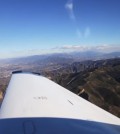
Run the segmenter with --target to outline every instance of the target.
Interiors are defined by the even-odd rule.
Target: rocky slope
[[[58,71],[57,73],[53,75],[53,72],[49,73],[49,74],[54,81],[71,91],[86,99],[91,102],[100,107],[106,110],[119,117],[120,117],[120,59],[109,59],[111,60],[93,61],[89,61],[89,64],[83,65],[84,64],[80,62],[75,65],[74,66],[77,69],[74,69],[72,67],[71,71],[67,71],[66,73],[63,68],[62,72]],[[71,68],[69,66],[68,70]],[[73,64],[71,66],[73,67]],[[82,68],[82,69],[80,68],[81,66]]]

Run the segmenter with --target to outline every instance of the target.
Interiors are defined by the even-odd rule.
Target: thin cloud
[[[120,44],[110,44],[112,45],[106,44],[102,44],[104,45],[96,46],[95,50],[96,49],[98,51],[107,53],[112,52],[120,52]]]
[[[71,46],[67,45],[69,46],[64,46],[59,49],[83,49],[85,47],[81,46],[76,46],[78,45],[74,46]]]
[[[90,36],[91,32],[90,27],[86,27],[84,31],[82,33],[79,28],[76,29],[76,33],[78,37],[78,38],[82,39],[80,38],[88,38]]]
[[[75,20],[75,17],[73,7],[74,7],[73,0],[68,0],[66,4],[65,5],[66,10],[68,11],[69,17],[73,20]]]
[[[120,45],[116,44],[111,45],[107,44],[104,44],[100,45],[93,46],[83,45],[68,45],[60,47],[54,48],[54,52],[56,50],[62,52],[62,51],[66,52],[70,52],[74,51],[78,52],[91,51],[102,52],[106,53],[115,52],[119,52],[120,50]]]
[[[90,36],[91,32],[90,27],[86,27],[84,31],[81,31],[77,25],[77,22],[74,11],[74,5],[73,0],[68,0],[66,4],[65,5],[65,9],[66,9],[71,20],[75,22],[74,23],[76,28],[76,33],[77,37],[81,39],[82,38],[88,38]]]
[[[79,29],[79,28],[76,29],[76,33],[79,39],[80,38],[82,37],[82,33]]]
[[[76,45],[65,45],[67,46],[63,46],[56,49],[58,50],[59,48],[60,51],[63,50],[67,52],[68,50],[68,52],[73,51],[84,51],[89,50],[89,47],[88,46]]]
[[[91,31],[89,27],[86,27],[84,34],[85,39],[86,38],[90,36],[91,32]]]

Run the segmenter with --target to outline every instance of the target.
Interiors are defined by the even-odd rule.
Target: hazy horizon
[[[63,54],[68,55],[70,56],[71,54],[71,56],[75,54],[80,55],[78,54],[82,54],[88,56],[88,54],[92,54],[96,56],[100,55],[100,56],[104,55],[103,56],[107,54],[112,54],[114,58],[117,56],[115,56],[118,52],[119,54],[119,56],[116,57],[120,57],[120,52],[119,50],[117,51],[118,50],[114,51],[104,51],[94,50],[91,48],[92,49],[81,50],[77,49],[79,50],[74,50],[74,49],[70,51],[68,50],[52,52],[42,53],[35,53],[37,52],[33,53],[26,55],[27,54],[23,55],[12,56],[10,57],[11,56],[8,57],[0,58],[0,60],[14,59],[25,58],[35,56],[47,56],[51,55],[49,56],[56,55],[62,56]],[[66,46],[65,47],[66,49]]]

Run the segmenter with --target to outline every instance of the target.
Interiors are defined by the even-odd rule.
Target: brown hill
[[[104,64],[104,65],[97,68],[93,68],[87,69],[83,71],[76,73],[70,72],[72,73],[66,73],[63,71],[65,73],[60,73],[60,72],[52,77],[54,81],[73,92],[84,98],[98,106],[106,110],[119,117],[120,117],[120,65],[119,63],[115,64],[111,64],[110,60],[110,66],[108,63],[105,67],[105,63],[107,62],[103,62]]]

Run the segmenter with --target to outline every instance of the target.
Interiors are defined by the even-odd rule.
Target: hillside
[[[120,117],[120,62],[118,59],[114,60],[113,59],[111,60],[103,61],[101,62],[102,64],[96,68],[96,67],[84,69],[84,71],[77,72],[77,73],[72,72],[60,73],[56,74],[56,77],[54,74],[54,78],[51,74],[51,78],[59,84],[71,91],[86,99],[91,102],[100,107],[106,110],[119,117]],[[99,60],[98,62],[100,62]],[[79,64],[81,64],[80,62]],[[97,61],[96,62],[97,64]]]

